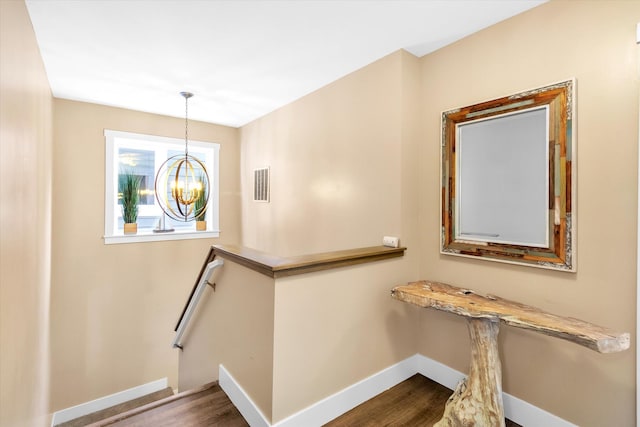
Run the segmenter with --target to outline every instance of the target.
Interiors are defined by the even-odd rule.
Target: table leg
[[[492,427],[504,427],[505,423],[502,393],[501,363],[499,358],[497,338],[499,331],[499,318],[467,318],[468,326],[471,342],[471,362],[469,376],[460,382],[451,397],[448,399],[443,417],[434,427],[455,427],[459,426]]]

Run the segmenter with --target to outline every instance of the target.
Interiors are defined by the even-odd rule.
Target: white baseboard
[[[451,389],[455,388],[460,380],[466,375],[443,364],[420,354],[416,354],[400,362],[354,384],[272,425],[268,421],[246,393],[221,364],[220,367],[220,385],[245,418],[251,427],[292,427],[304,425],[308,427],[321,426],[377,395],[418,373]],[[507,393],[502,393],[506,417],[519,424],[529,427],[578,427],[573,424]]]
[[[168,382],[167,378],[158,380],[106,396],[75,406],[58,411],[53,414],[51,425],[52,427],[58,424],[95,412],[150,394],[163,389],[167,387]]]
[[[383,370],[344,389],[276,423],[272,427],[321,426],[388,389],[411,377],[416,373],[415,366],[415,355]]]
[[[519,424],[528,427],[578,427],[567,421],[531,404],[507,393],[503,393],[503,402],[506,417]],[[424,376],[433,380],[451,389],[455,389],[459,381],[465,377],[466,375],[443,364],[420,354],[417,354],[417,372]]]
[[[236,407],[251,427],[270,427],[270,423],[248,395],[240,385],[226,369],[223,365],[219,365],[219,385],[229,397],[231,401]]]
[[[453,390],[462,379],[466,377],[464,373],[457,371],[442,363],[429,358],[420,354],[416,354],[414,357],[416,358],[416,372],[444,386]]]

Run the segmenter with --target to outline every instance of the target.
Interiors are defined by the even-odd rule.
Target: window
[[[163,213],[155,197],[155,176],[160,166],[170,157],[176,154],[184,153],[184,140],[174,138],[162,137],[109,130],[105,130],[106,152],[105,159],[105,244],[165,240],[219,237],[218,188],[219,144],[207,142],[189,140],[189,153],[204,163],[209,174],[210,186],[209,204],[205,217],[207,228],[203,231],[196,231],[195,221],[187,222],[174,221]],[[133,235],[123,235],[122,203],[118,192],[120,176],[125,173],[132,173],[140,178],[140,199],[138,209],[138,233]],[[165,221],[165,228],[174,228],[173,232],[154,232],[163,216]]]

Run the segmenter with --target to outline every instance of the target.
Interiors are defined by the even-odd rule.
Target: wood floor
[[[346,427],[419,426],[430,427],[442,417],[445,403],[453,391],[418,374],[388,390],[328,423],[324,427]],[[214,383],[192,391],[164,399],[90,425],[92,427],[112,426],[117,427],[171,427],[175,426],[186,427],[247,427],[247,423],[219,386]],[[506,427],[518,427],[519,425],[507,420]]]
[[[416,375],[360,405],[325,425],[325,427],[380,427],[385,426],[402,427],[419,426],[429,427],[436,423],[443,415],[445,403],[451,394],[451,390],[417,373]],[[506,419],[506,427],[520,427],[519,425]]]
[[[169,398],[175,394],[171,388],[168,387],[159,391],[116,405],[112,407],[89,414],[76,419],[58,424],[54,427],[83,427],[132,410],[158,401],[164,399]]]
[[[149,426],[158,427],[171,427],[175,426],[186,427],[206,426],[217,427],[247,427],[247,423],[222,389],[217,384],[213,383],[191,392],[183,393],[162,401],[139,408],[130,413],[110,418],[95,424],[91,424],[90,427],[145,427]]]

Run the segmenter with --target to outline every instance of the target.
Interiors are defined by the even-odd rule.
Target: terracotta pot
[[[207,227],[207,225],[206,221],[196,221],[196,230],[199,231],[206,231]]]
[[[137,234],[137,223],[125,223],[124,226],[124,234]]]

